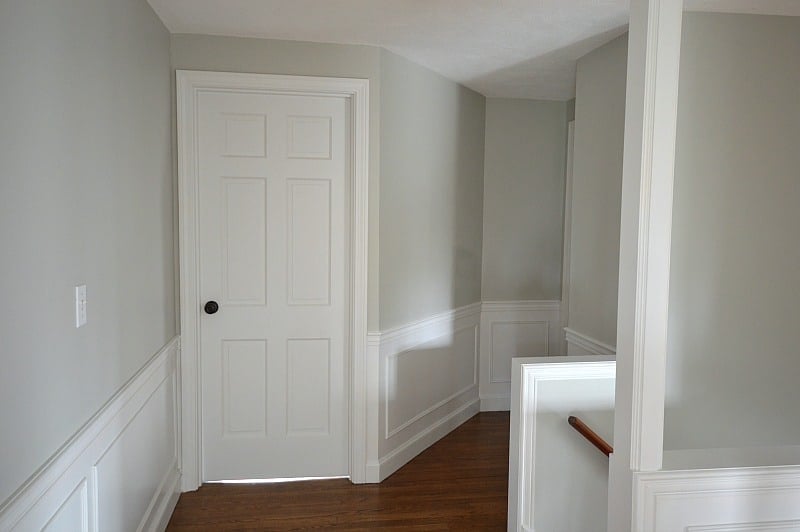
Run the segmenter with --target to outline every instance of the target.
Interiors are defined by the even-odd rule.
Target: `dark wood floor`
[[[168,527],[170,531],[293,530],[421,530],[429,531],[460,530],[502,531],[506,528],[509,424],[509,413],[481,413],[474,417],[413,460],[379,485],[352,485],[345,479],[262,485],[204,485],[198,490],[181,496]]]

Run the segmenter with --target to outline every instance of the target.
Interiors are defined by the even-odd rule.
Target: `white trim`
[[[622,203],[622,229],[620,243],[620,278],[617,347],[624,360],[624,370],[618,380],[617,405],[630,408],[630,434],[623,437],[630,440],[630,468],[635,471],[660,469],[663,449],[663,430],[672,219],[672,209],[682,14],[682,3],[669,0],[636,0],[632,5],[629,44]]]
[[[434,336],[439,331],[443,334],[451,330],[452,323],[463,318],[478,315],[482,304],[478,302],[451,310],[445,311],[417,321],[380,332],[373,332],[369,334],[373,341],[379,342],[383,350],[401,350],[410,348],[420,343],[419,336]]]
[[[378,404],[370,406],[370,414],[376,417],[377,436],[369,453],[367,476],[368,482],[380,482],[439,439],[447,434],[479,411],[478,386],[478,345],[481,303],[480,302],[446,311],[382,332],[369,333],[370,360],[379,368]],[[423,394],[419,397],[439,397],[438,393],[445,389],[432,389],[413,382],[397,382],[391,378],[391,369],[406,356],[428,349],[432,344],[438,347],[421,358],[413,358],[410,363],[416,364],[415,371],[423,372],[427,370],[428,356],[445,356],[458,363],[460,371],[471,371],[471,379],[458,388],[450,389],[446,397],[427,403],[416,404],[419,411],[403,409],[415,398],[405,394]],[[454,340],[459,333],[471,335],[470,350],[454,351],[457,344]],[[406,417],[392,420],[392,413]],[[400,411],[391,410],[400,406]]]
[[[481,400],[481,411],[506,411],[510,409],[511,377],[510,371],[512,357],[560,356],[562,352],[562,333],[560,327],[561,302],[556,300],[509,300],[507,301],[484,301],[481,305],[480,330],[480,379],[479,392]],[[544,336],[537,341],[527,336],[533,328],[543,330]]]
[[[489,330],[484,332],[484,334],[488,333],[488,342],[490,358],[489,365],[489,384],[511,384],[511,377],[506,378],[495,376],[493,360],[494,354],[493,345],[496,337],[500,337],[496,330],[498,324],[515,326],[536,325],[544,326],[545,335],[544,340],[545,347],[542,353],[518,353],[510,358],[522,356],[551,356],[551,350],[550,333],[551,325],[551,321],[546,319],[538,320],[534,320],[512,319],[513,320],[491,321],[488,325]]]
[[[569,344],[574,344],[594,355],[607,356],[616,356],[616,349],[614,346],[607,344],[569,328],[565,326],[564,330],[565,334],[565,341]]]
[[[608,530],[631,529],[632,471],[659,470],[662,461],[672,216],[672,206],[683,2],[671,0],[632,0],[629,25],[620,235],[619,286],[618,290],[616,403],[614,427],[615,454],[610,463],[608,521]]]
[[[691,531],[800,530],[800,466],[782,466],[778,467],[718,469],[706,470],[640,472],[634,474],[635,491],[634,504],[634,529],[638,532],[666,530],[663,520],[668,518],[670,530],[679,528]]]
[[[199,342],[199,319],[200,307],[197,244],[197,229],[198,225],[195,111],[197,92],[205,90],[251,91],[273,94],[300,94],[349,99],[351,106],[351,160],[352,182],[350,203],[352,207],[350,274],[350,385],[350,480],[355,483],[366,482],[368,381],[367,350],[368,164],[369,80],[357,79],[188,71],[178,70],[177,76],[179,223],[181,329],[184,339],[180,368],[181,382],[183,473],[182,490],[187,491],[196,489],[202,481],[202,459]]]
[[[0,508],[0,531],[41,529],[53,518],[62,506],[76,493],[83,498],[83,523],[75,526],[75,530],[97,530],[101,501],[98,497],[98,487],[95,473],[103,457],[117,443],[159,390],[168,384],[174,388],[169,406],[173,411],[168,415],[177,414],[177,362],[180,343],[177,335],[160,350],[66,443],[21,487]],[[179,495],[178,487],[180,475],[178,468],[177,416],[173,434],[163,434],[171,450],[170,466],[162,473],[157,490],[151,494],[146,510],[139,523],[139,530],[145,529],[152,530],[165,528]],[[136,442],[138,435],[132,433],[126,443]],[[130,479],[115,479],[120,485],[128,483]]]
[[[368,478],[375,478],[377,482],[388,477],[432,445],[479,412],[479,401],[474,399],[434,423],[384,456],[376,463],[369,464]]]
[[[390,429],[388,423],[385,424],[385,432],[384,436],[387,440],[395,436],[443,406],[449,403],[455,399],[475,389],[478,384],[477,379],[477,355],[474,364],[475,370],[475,376],[472,382],[454,392],[436,403],[429,406],[425,409],[397,426]],[[389,354],[386,358],[387,361],[398,358],[409,351],[400,351]],[[453,334],[471,329],[475,330],[476,325],[469,325],[453,330]],[[388,421],[389,411],[389,402],[387,397],[384,401],[385,417]],[[389,383],[389,365],[386,363],[384,382]],[[477,339],[476,337],[475,348],[475,353],[477,354]]]
[[[534,520],[534,495],[532,487],[535,486],[536,420],[540,385],[546,381],[604,379],[614,379],[616,375],[616,362],[605,357],[549,357],[545,358],[514,358],[509,458],[509,481],[508,530],[533,530]]]
[[[561,301],[555,300],[512,300],[508,301],[485,301],[481,303],[481,312],[532,312],[536,311],[555,312],[559,312],[561,308]]]

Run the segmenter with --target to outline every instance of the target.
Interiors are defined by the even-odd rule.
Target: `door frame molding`
[[[197,490],[202,481],[202,416],[199,325],[201,305],[199,289],[198,212],[197,132],[196,125],[197,95],[205,91],[225,92],[245,91],[253,93],[311,96],[342,98],[350,102],[350,226],[348,335],[350,348],[345,350],[349,368],[349,473],[352,483],[366,482],[367,442],[367,304],[368,244],[369,80],[361,79],[177,70],[176,74],[178,171],[180,321],[182,344],[179,360],[180,436],[181,491]]]

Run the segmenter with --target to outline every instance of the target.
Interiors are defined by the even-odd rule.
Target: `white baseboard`
[[[379,360],[379,408],[375,415],[377,426],[375,443],[368,452],[367,478],[369,482],[379,482],[479,411],[478,388],[478,331],[481,303],[476,303],[382,332],[370,334],[370,353]]]
[[[181,477],[177,460],[166,473],[145,515],[140,530],[155,530],[160,531],[165,530],[180,496],[180,483]]]
[[[565,337],[568,347],[568,356],[586,356],[590,355],[609,356],[616,356],[616,347],[605,343],[589,336],[576,331],[567,327],[564,329]]]
[[[478,399],[464,405],[457,410],[440,419],[380,459],[377,464],[368,465],[368,476],[376,478],[381,481],[387,478],[439,440],[451,432],[480,411]]]
[[[179,482],[177,434],[177,379],[176,366],[180,339],[176,337],[166,345],[67,443],[0,507],[0,531],[53,530],[86,531],[115,530],[164,530],[179,496]]]
[[[556,356],[562,354],[562,335],[560,329],[561,301],[516,300],[516,301],[484,301],[481,306],[480,333],[480,394],[482,411],[490,411],[509,410],[510,405],[512,357]]]

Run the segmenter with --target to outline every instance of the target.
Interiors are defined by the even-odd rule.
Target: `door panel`
[[[198,139],[200,291],[203,302],[213,300],[220,304],[218,313],[201,315],[201,340],[203,480],[347,475],[348,468],[346,381],[347,238],[348,230],[347,106],[345,99],[210,91],[198,95],[197,124]]]

